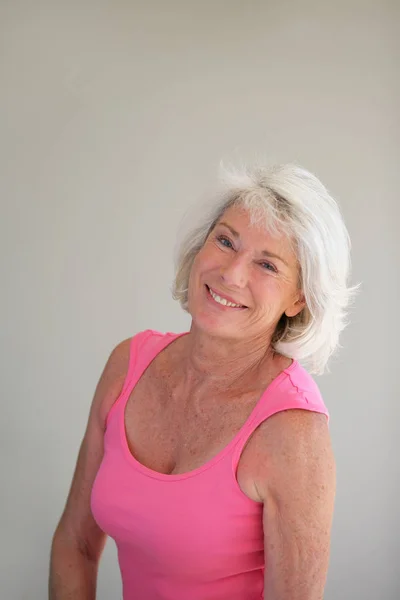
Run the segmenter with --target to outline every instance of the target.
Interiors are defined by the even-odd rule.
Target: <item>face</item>
[[[283,235],[273,235],[264,229],[251,226],[248,212],[238,206],[231,206],[223,215],[209,235],[203,247],[197,255],[191,270],[188,297],[188,307],[195,326],[212,335],[227,338],[239,338],[271,337],[282,315],[294,316],[300,312],[305,305],[302,294],[298,287],[299,270],[297,260],[289,240]]]

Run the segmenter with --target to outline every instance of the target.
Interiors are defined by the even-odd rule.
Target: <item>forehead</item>
[[[233,229],[238,235],[242,243],[253,248],[258,251],[280,252],[282,256],[291,262],[296,260],[295,245],[294,240],[281,230],[274,228],[269,228],[265,225],[265,221],[259,224],[252,223],[251,216],[248,210],[238,205],[232,205],[223,213],[216,224],[222,226],[225,224]]]

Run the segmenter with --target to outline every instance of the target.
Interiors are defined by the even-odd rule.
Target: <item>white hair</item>
[[[293,242],[299,265],[299,287],[304,295],[306,306],[298,315],[289,318],[283,313],[271,342],[275,351],[291,358],[306,362],[311,373],[321,374],[325,369],[329,358],[338,345],[339,335],[346,325],[346,309],[358,286],[347,287],[350,270],[350,239],[338,206],[325,187],[313,174],[294,164],[283,164],[270,167],[255,167],[251,169],[244,167],[240,170],[222,169],[221,176],[222,189],[213,199],[209,210],[203,210],[200,221],[186,236],[178,249],[173,294],[184,310],[188,310],[188,286],[191,269],[195,258],[210,233],[225,211],[234,204],[248,210],[252,224],[264,227],[271,232],[282,232]]]

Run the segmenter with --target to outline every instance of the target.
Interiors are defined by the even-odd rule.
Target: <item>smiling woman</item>
[[[319,180],[298,166],[286,165],[226,174],[223,193],[216,197],[211,210],[181,244],[173,292],[192,319],[190,331],[177,334],[146,330],[121,343],[111,354],[97,387],[67,503],[53,539],[50,578],[51,600],[94,598],[97,568],[106,534],[116,541],[125,600],[285,600],[322,600],[327,570],[335,488],[335,465],[330,442],[327,410],[310,372],[322,373],[344,327],[346,307],[355,288],[348,288],[349,262],[349,237],[337,206]],[[309,363],[307,371],[298,360]]]
[[[225,336],[231,340],[241,339],[243,335],[253,337],[262,334],[266,341],[271,338],[282,315],[294,318],[305,306],[304,296],[298,284],[298,264],[291,242],[284,234],[272,233],[263,227],[252,225],[248,211],[234,204],[224,211],[223,221],[217,221],[194,260],[190,273],[188,293],[188,310],[196,322],[197,326],[212,335],[213,329],[217,327],[219,336]],[[237,310],[230,310],[231,319],[221,309],[221,304],[227,306],[226,300],[234,304]],[[270,257],[270,261],[265,260],[266,255]],[[205,295],[204,288],[209,292]]]
[[[263,268],[279,272],[279,263],[289,268],[284,256],[290,250],[297,264],[299,289],[304,293],[305,303],[302,310],[291,317],[284,311],[274,332],[274,343],[280,353],[306,362],[311,373],[322,374],[331,355],[338,346],[339,335],[345,326],[346,309],[357,287],[348,287],[350,264],[350,240],[338,206],[325,187],[314,175],[297,165],[286,164],[235,171],[224,171],[221,178],[222,189],[209,210],[204,215],[201,223],[196,223],[179,248],[173,294],[184,309],[188,309],[189,278],[195,258],[211,236],[220,235],[219,242],[237,253],[235,243],[240,243],[240,234],[227,219],[232,214],[241,215],[242,224],[247,227],[252,237],[257,233],[262,247],[257,248],[260,263],[262,256],[272,259]]]

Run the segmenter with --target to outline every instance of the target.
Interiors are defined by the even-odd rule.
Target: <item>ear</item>
[[[285,310],[285,313],[287,317],[293,317],[300,313],[306,305],[306,304],[303,292],[299,292],[296,299],[295,299],[294,303]]]

